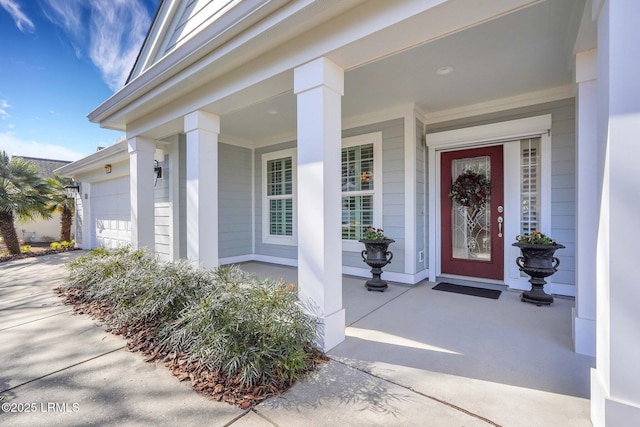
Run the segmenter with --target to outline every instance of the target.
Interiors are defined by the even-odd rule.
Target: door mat
[[[445,282],[440,282],[435,286],[431,289],[461,294],[481,297],[493,299],[498,299],[500,296],[502,291],[489,289],[479,288],[469,286],[459,285],[454,284]]]

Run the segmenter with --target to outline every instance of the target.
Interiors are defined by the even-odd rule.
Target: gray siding
[[[263,243],[262,232],[262,216],[263,212],[262,199],[263,195],[262,178],[262,154],[288,149],[296,147],[296,141],[291,141],[254,150],[255,151],[255,237],[255,253],[261,255],[273,256],[282,258],[297,259],[297,247],[293,246],[269,244]]]
[[[252,250],[252,181],[252,151],[249,149],[221,143],[219,147],[219,252],[220,258],[251,254]]]
[[[389,247],[394,255],[393,262],[385,267],[385,271],[404,273],[405,251],[404,225],[405,205],[404,188],[405,184],[404,165],[404,120],[403,118],[388,121],[351,129],[343,131],[343,138],[376,132],[382,132],[383,170],[383,223],[377,226],[383,228],[386,235],[396,241]],[[363,262],[359,252],[343,252],[343,265],[353,267],[368,268]]]
[[[575,98],[558,101],[525,107],[505,112],[499,112],[432,125],[428,126],[428,133],[437,132],[547,114],[552,114],[551,141],[552,145],[551,220],[551,236],[567,247],[556,253],[561,262],[558,272],[553,275],[553,282],[575,285],[575,139]]]
[[[428,264],[426,247],[427,235],[426,220],[427,204],[426,193],[427,195],[426,159],[425,155],[427,151],[423,143],[423,131],[424,125],[420,120],[416,120],[416,195],[416,252],[416,273],[425,270]],[[420,261],[420,254],[422,250],[424,260]]]

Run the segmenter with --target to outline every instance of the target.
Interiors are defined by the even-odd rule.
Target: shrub
[[[66,250],[74,247],[75,245],[75,239],[70,240],[72,241],[52,242],[50,245],[50,249],[55,250]]]
[[[115,283],[121,278],[125,281],[129,269],[137,265],[142,258],[148,257],[145,251],[141,250],[134,250],[127,246],[115,249],[99,248],[90,251],[85,255],[80,257],[68,264],[70,275],[66,282],[61,288],[64,290],[69,290],[82,291],[85,302],[100,299],[102,295],[109,295],[113,289],[112,285],[104,287],[103,283],[108,280],[114,278]],[[108,300],[112,300],[111,296]]]
[[[162,263],[143,250],[134,250],[130,248],[102,249],[94,250],[70,263],[71,275],[62,290],[74,295],[79,302],[95,302],[109,306],[108,326],[144,330],[154,336],[159,349],[165,354],[183,354],[189,362],[213,373],[220,374],[233,384],[248,387],[264,385],[281,388],[291,384],[312,367],[319,352],[311,346],[315,336],[316,321],[304,311],[299,303],[294,286],[271,280],[261,281],[247,274],[237,267],[228,267],[212,270],[197,267],[186,261]]]
[[[27,253],[31,252],[32,247],[29,245],[24,245],[20,247],[20,253]]]
[[[188,353],[192,361],[214,372],[222,372],[226,376],[249,386],[282,384],[289,385],[310,369],[313,362],[314,354],[311,344],[315,336],[315,320],[306,314],[298,303],[297,294],[290,285],[270,280],[260,281],[254,278],[249,279],[245,277],[242,282],[228,283],[216,293],[199,299],[185,309],[177,321],[164,327],[161,333],[167,346],[173,351]],[[229,274],[228,270],[221,269],[223,275]],[[233,275],[238,272],[231,270]]]
[[[181,311],[192,301],[207,292],[211,292],[214,281],[214,275],[211,270],[201,269],[185,260],[174,263],[149,262],[139,263],[127,273],[127,279],[113,284],[115,289],[119,289],[120,298],[114,301],[115,307],[114,316],[119,326],[133,325],[148,322],[161,323],[170,322],[178,318]],[[112,281],[108,281],[104,286],[109,286]]]

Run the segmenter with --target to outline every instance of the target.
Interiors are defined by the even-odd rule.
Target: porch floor
[[[540,307],[520,302],[519,292],[506,291],[496,300],[432,290],[434,283],[425,281],[413,287],[390,283],[385,293],[369,292],[363,286],[365,279],[343,276],[343,305],[346,310],[346,340],[327,353],[332,361],[319,374],[297,384],[285,395],[268,401],[256,409],[275,422],[284,407],[296,410],[301,422],[317,423],[318,417],[329,417],[344,404],[354,405],[354,411],[371,411],[372,420],[382,421],[380,417],[398,421],[403,418],[399,412],[410,406],[419,411],[421,399],[438,403],[471,416],[482,425],[545,425],[590,426],[590,368],[594,367],[596,359],[573,352],[571,310],[574,304],[573,298],[557,297],[553,305]],[[249,261],[240,266],[259,277],[283,278],[287,282],[297,282],[297,269]],[[314,401],[307,396],[310,386],[316,389]],[[427,410],[424,421],[431,419]]]

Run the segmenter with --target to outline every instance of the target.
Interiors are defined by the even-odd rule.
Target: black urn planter
[[[539,306],[552,304],[554,300],[553,296],[544,292],[544,286],[546,282],[544,278],[550,276],[556,272],[560,262],[558,258],[554,256],[555,251],[566,247],[560,244],[536,244],[516,242],[512,245],[520,248],[522,256],[517,258],[516,262],[520,269],[532,278],[528,281],[532,284],[531,290],[521,293],[521,301],[535,304]]]
[[[364,262],[366,262],[372,268],[371,271],[373,277],[365,283],[365,287],[370,291],[376,291],[383,292],[388,286],[386,281],[380,279],[382,272],[382,268],[391,262],[393,255],[388,249],[388,245],[396,241],[392,239],[371,240],[367,239],[358,240],[365,245],[365,249],[361,253]]]

